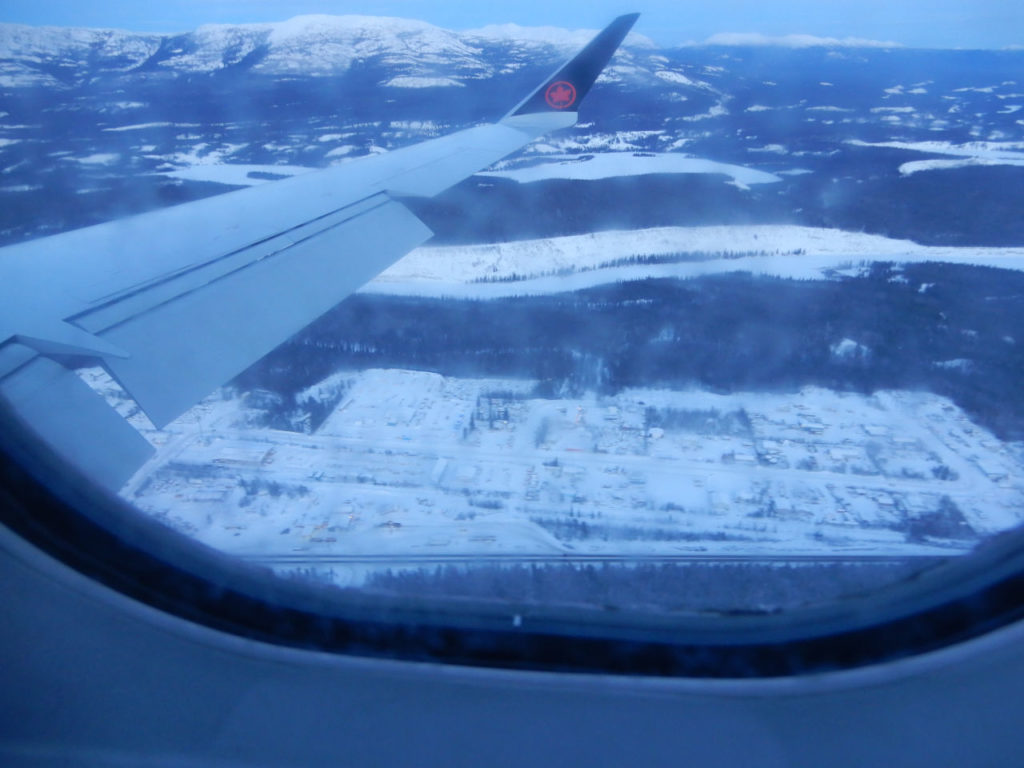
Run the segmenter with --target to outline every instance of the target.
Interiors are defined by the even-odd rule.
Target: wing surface
[[[515,151],[547,132],[575,124],[577,106],[636,19],[635,15],[617,19],[558,73],[559,87],[577,94],[570,105],[545,82],[503,120],[321,171],[0,249],[0,393],[56,450],[110,487],[120,487],[151,451],[145,440],[117,416],[117,425],[101,399],[84,407],[92,391],[64,364],[90,357],[101,361],[158,428],[164,426],[210,392],[293,335],[433,234],[396,197],[432,196]],[[96,455],[95,439],[105,442],[107,457]]]

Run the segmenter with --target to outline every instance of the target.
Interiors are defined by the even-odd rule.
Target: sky
[[[709,36],[725,33],[755,33],[772,37],[793,34],[888,41],[914,47],[961,48],[1004,48],[1024,45],[1024,4],[1018,0],[742,0],[550,0],[479,0],[447,2],[438,0],[161,0],[151,4],[134,0],[3,0],[0,21],[36,25],[109,27],[146,32],[185,32],[205,23],[235,23],[280,21],[301,14],[353,14],[395,16],[418,19],[451,29],[468,29],[495,23],[515,23],[526,26],[554,26],[574,29],[603,27],[613,16],[634,11],[642,12],[636,31],[666,46],[705,41]]]

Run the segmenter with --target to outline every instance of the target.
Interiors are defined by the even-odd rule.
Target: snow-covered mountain
[[[135,68],[155,54],[160,48],[162,39],[157,36],[137,34],[113,30],[48,27],[34,27],[10,24],[0,24],[0,86],[7,88],[22,87],[58,87],[69,82],[79,81],[96,73],[128,71]]]
[[[420,21],[388,17],[305,15],[277,23],[229,25],[204,25],[189,33],[163,36],[122,31],[26,26],[0,23],[0,87],[70,87],[97,77],[158,72],[203,73],[239,68],[266,75],[339,75],[355,65],[371,61],[403,71],[408,76],[431,77],[440,71],[462,78],[488,77],[494,73],[487,49],[512,42],[529,55],[545,58],[572,51],[593,36],[594,30],[567,31],[554,28],[524,28],[513,25],[498,25],[465,32],[454,32]],[[634,33],[627,41],[627,48],[654,48],[653,43]]]
[[[1012,168],[1024,162],[1024,51],[935,51],[907,49],[870,41],[792,37],[717,36],[706,44],[664,49],[636,34],[629,36],[583,107],[579,126],[545,138],[491,172],[488,195],[450,201],[431,225],[443,233],[458,209],[461,232],[491,239],[466,220],[468,210],[502,209],[500,237],[538,237],[587,231],[609,217],[605,209],[571,196],[554,211],[530,192],[528,215],[518,216],[526,188],[567,181],[607,186],[632,177],[634,204],[615,212],[614,226],[655,226],[759,221],[859,229],[937,244],[1017,245],[1024,237],[1024,227],[1013,201],[1023,184]],[[357,16],[300,16],[280,23],[206,26],[176,36],[0,24],[0,243],[225,189],[391,149],[500,116],[553,67],[585,42],[594,31],[497,25],[457,32],[414,20]],[[892,206],[911,197],[919,204],[895,218]],[[227,164],[232,168],[212,175],[206,170]]]

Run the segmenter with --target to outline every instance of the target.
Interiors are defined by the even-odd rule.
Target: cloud
[[[820,47],[857,47],[888,48],[903,47],[900,43],[851,37],[843,38],[822,37],[800,34],[793,34],[781,36],[770,36],[757,33],[719,33],[709,37],[703,44],[708,45],[737,46],[777,46],[795,48]]]

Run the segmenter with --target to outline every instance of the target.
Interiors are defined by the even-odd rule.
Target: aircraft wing
[[[0,396],[59,453],[106,486],[117,489],[152,453],[151,446],[68,367],[85,357],[101,361],[157,427],[161,427],[324,313],[433,234],[397,197],[433,196],[522,147],[544,133],[576,123],[578,105],[635,22],[634,14],[619,17],[500,121],[325,170],[0,249]]]

